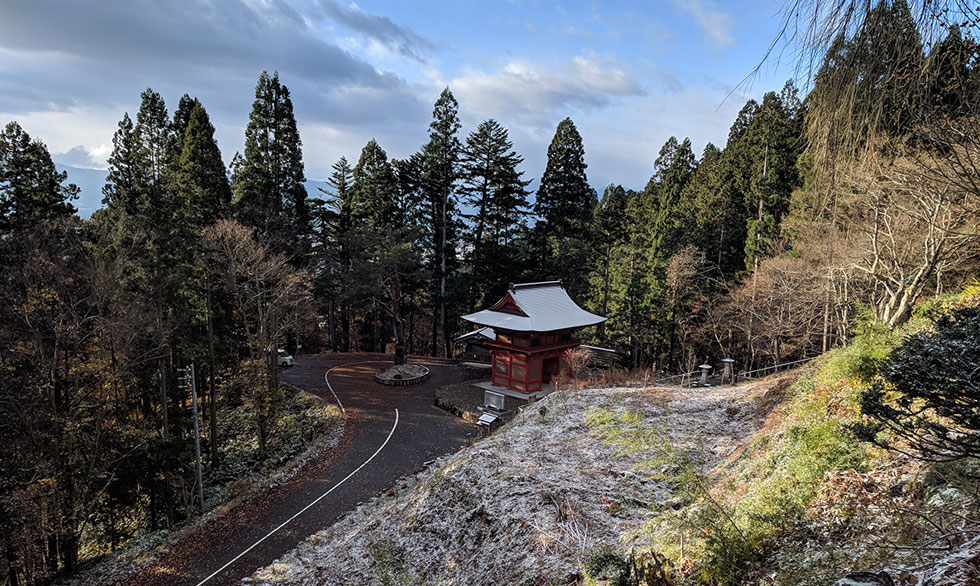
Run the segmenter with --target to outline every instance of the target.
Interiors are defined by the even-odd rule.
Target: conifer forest
[[[529,169],[501,123],[489,117],[470,129],[462,124],[452,86],[436,97],[424,143],[407,158],[393,159],[375,139],[334,162],[325,189],[307,191],[303,146],[287,77],[261,71],[247,120],[243,111],[244,149],[230,157],[219,150],[206,104],[191,95],[165,96],[147,87],[118,118],[100,210],[82,219],[73,204],[79,191],[55,165],[42,136],[29,136],[17,121],[3,121],[0,153],[0,584],[47,584],[147,533],[179,526],[201,513],[194,463],[194,408],[201,409],[201,457],[211,485],[238,479],[230,439],[237,432],[254,438],[253,468],[278,459],[284,422],[292,421],[277,354],[382,353],[401,364],[409,357],[454,358],[454,339],[474,328],[459,317],[491,306],[514,283],[560,280],[578,305],[608,320],[581,333],[583,342],[616,351],[617,368],[655,378],[693,371],[703,362],[732,357],[739,372],[810,358],[854,342],[871,322],[888,331],[904,327],[922,301],[976,284],[980,247],[980,43],[974,19],[955,23],[931,12],[936,2],[885,0],[851,11],[816,0],[794,0],[785,14],[836,14],[810,23],[799,60],[813,71],[743,104],[724,141],[695,152],[690,139],[674,135],[649,156],[651,173],[647,184],[592,186],[587,142],[569,116],[557,123],[543,169]],[[183,377],[189,364],[197,366],[196,400]],[[230,427],[232,413],[247,413],[236,432]],[[867,411],[885,410],[881,393]]]

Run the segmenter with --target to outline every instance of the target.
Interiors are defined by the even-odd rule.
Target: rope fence
[[[741,380],[752,380],[758,378],[772,372],[806,363],[816,358],[818,356],[813,356],[789,362],[767,366],[747,371],[743,371],[739,372],[734,375],[734,382]],[[688,377],[688,385],[692,384],[695,380],[694,375],[700,376],[700,370],[692,371],[660,378],[653,379],[652,384],[659,384],[678,379],[682,379],[680,384],[684,383],[683,378]]]

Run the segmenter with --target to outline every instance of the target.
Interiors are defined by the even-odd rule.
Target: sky
[[[373,137],[394,158],[406,158],[425,142],[435,99],[448,86],[459,103],[462,139],[489,117],[506,127],[529,180],[542,176],[547,149],[559,121],[570,116],[582,134],[590,183],[599,191],[611,182],[639,190],[648,182],[658,150],[670,136],[689,137],[698,155],[709,141],[722,147],[735,116],[747,100],[781,88],[794,72],[790,59],[770,58],[748,84],[742,83],[764,57],[780,26],[779,1],[652,0],[607,2],[527,0],[458,0],[451,2],[337,0],[0,0],[0,123],[16,120],[31,136],[42,140],[59,164],[98,169],[105,168],[115,130],[125,111],[135,116],[143,89],[151,87],[164,97],[171,113],[183,93],[198,97],[210,114],[226,164],[241,149],[257,79],[263,70],[279,72],[281,82],[290,89],[303,145],[307,178],[327,179],[332,164],[342,155],[355,164],[362,147]]]

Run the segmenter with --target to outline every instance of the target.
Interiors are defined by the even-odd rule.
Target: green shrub
[[[822,386],[834,386],[843,381],[870,381],[874,376],[891,351],[901,340],[901,332],[891,329],[882,322],[872,318],[858,327],[858,333],[848,346],[831,351],[822,360],[822,364],[814,379]]]
[[[939,316],[933,326],[912,334],[889,355],[887,364],[881,370],[881,376],[865,389],[861,396],[861,411],[874,420],[873,424],[860,424],[854,427],[861,436],[886,446],[892,445],[892,438],[902,438],[918,457],[931,460],[948,460],[966,457],[980,457],[980,342],[980,307],[966,305]],[[886,430],[891,437],[880,437],[879,432]]]
[[[639,582],[633,575],[633,558],[631,554],[624,555],[608,550],[602,550],[591,555],[583,566],[586,577],[587,583],[593,583],[597,580],[608,580],[610,586],[638,586]]]
[[[376,580],[383,586],[400,586],[408,584],[424,584],[406,561],[404,552],[394,541],[390,536],[370,542],[366,547],[367,553],[375,563],[372,572]]]
[[[719,584],[738,584],[750,563],[763,557],[764,553],[801,528],[807,508],[815,497],[827,473],[833,470],[866,470],[870,461],[869,447],[852,433],[849,426],[860,419],[858,396],[863,381],[870,379],[901,336],[874,322],[870,322],[862,327],[850,346],[833,351],[800,375],[790,388],[788,401],[776,416],[783,417],[782,431],[759,437],[741,462],[733,485],[744,488],[730,504],[731,524],[716,521],[705,524],[710,530],[704,544],[699,569],[704,580]]]

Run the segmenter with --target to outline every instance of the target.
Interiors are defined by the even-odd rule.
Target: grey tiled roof
[[[559,281],[512,285],[508,293],[525,316],[487,309],[461,317],[466,320],[480,325],[514,331],[543,332],[590,326],[603,322],[606,318],[587,312],[576,304],[568,295]]]

